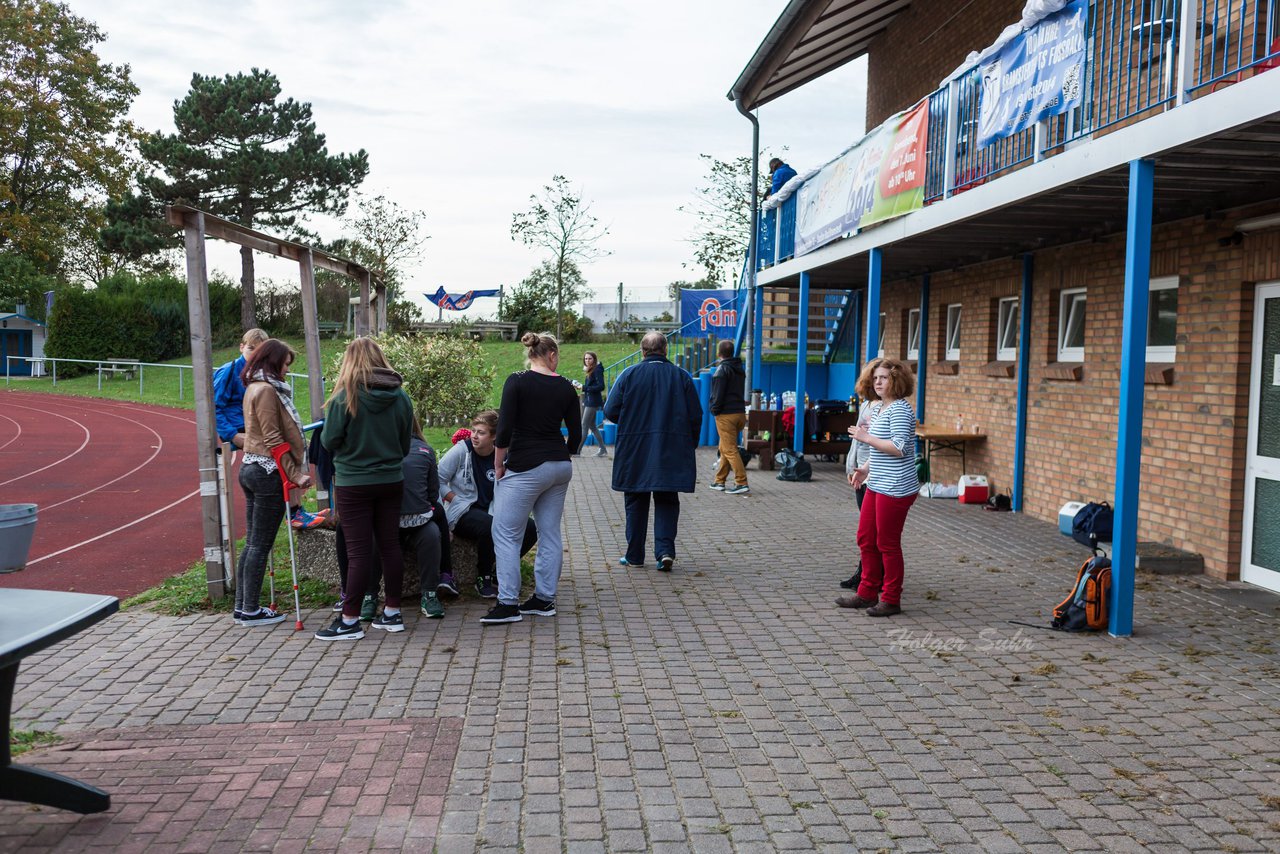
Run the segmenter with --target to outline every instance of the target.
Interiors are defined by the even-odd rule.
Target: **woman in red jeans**
[[[871,424],[860,424],[852,433],[854,440],[870,447],[868,462],[854,470],[851,482],[856,488],[865,482],[867,490],[861,506],[857,538],[863,565],[862,579],[855,595],[837,598],[839,607],[863,609],[871,617],[887,617],[901,612],[900,602],[904,573],[901,536],[907,512],[918,496],[919,485],[916,467],[916,415],[907,398],[914,392],[915,378],[909,366],[896,359],[884,359],[874,370],[872,383],[882,403],[879,412]]]

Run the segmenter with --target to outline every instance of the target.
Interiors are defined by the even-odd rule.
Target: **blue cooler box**
[[[1063,505],[1059,512],[1058,519],[1060,532],[1069,537],[1072,535],[1073,523],[1075,517],[1080,510],[1085,506],[1085,502],[1077,502],[1071,501]]]

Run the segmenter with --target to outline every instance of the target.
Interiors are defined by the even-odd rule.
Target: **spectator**
[[[881,408],[881,402],[874,388],[874,371],[880,365],[881,359],[876,357],[867,363],[859,375],[855,384],[855,391],[861,402],[858,410],[857,423],[848,429],[849,436],[855,435],[859,426],[870,425],[877,417]],[[850,484],[855,486],[855,498],[857,506],[861,511],[867,488],[865,482],[856,483],[856,469],[866,464],[869,460],[870,446],[862,443],[854,442],[851,452],[847,454],[846,465],[846,474]],[[839,583],[842,588],[856,590],[860,584],[862,572],[862,561],[860,555],[853,576]]]
[[[289,482],[303,488],[310,486],[311,480],[305,466],[305,449],[301,420],[292,399],[292,388],[283,380],[295,354],[283,341],[268,339],[253,347],[239,380],[243,393],[242,439],[244,454],[238,477],[245,495],[246,517],[245,544],[238,560],[233,618],[237,624],[248,627],[271,625],[285,621],[286,615],[261,605],[259,601],[267,563],[286,507],[284,483],[278,472],[283,471]]]
[[[402,377],[391,369],[380,347],[370,338],[358,337],[347,346],[333,392],[326,404],[321,440],[334,456],[336,503],[347,546],[348,572],[341,615],[314,636],[324,641],[353,640],[365,636],[359,620],[361,603],[372,571],[372,553],[376,541],[385,580],[384,612],[373,619],[371,627],[397,633],[405,629],[400,609],[403,578],[403,562],[398,533],[403,487],[403,459],[410,451],[413,413],[411,401],[402,389]]]
[[[441,531],[433,519],[439,493],[438,468],[434,449],[424,439],[418,419],[414,417],[412,421],[412,435],[409,454],[403,459],[404,486],[400,510],[399,539],[402,548],[412,548],[416,557],[419,574],[422,615],[431,618],[442,618],[445,612],[438,596],[438,589],[441,582]]]
[[[582,386],[582,429],[584,437],[589,433],[594,437],[598,449],[594,457],[608,457],[603,435],[597,424],[597,412],[603,407],[605,386],[604,371],[595,352],[587,351],[583,357],[585,380]],[[579,448],[575,453],[581,453]]]
[[[479,413],[472,419],[470,435],[451,447],[438,462],[439,490],[449,526],[453,535],[474,541],[477,554],[476,590],[483,598],[497,599],[498,595],[491,513],[494,495],[495,471],[494,441],[499,417],[495,410],[487,410]],[[538,533],[534,519],[528,519],[520,549],[520,555],[526,554],[537,541]]]
[[[746,427],[745,370],[741,359],[734,356],[734,343],[728,339],[718,343],[719,362],[713,375],[710,399],[710,410],[715,419],[719,440],[720,462],[710,488],[732,494],[744,494],[749,492],[745,465],[738,451],[738,435]],[[727,488],[726,481],[731,468],[735,477],[735,485]]]
[[[522,337],[530,369],[509,375],[503,387],[495,445],[495,495],[493,537],[499,584],[498,601],[480,623],[495,624],[521,621],[523,615],[553,616],[563,561],[561,530],[564,504],[572,474],[571,451],[580,447],[582,440],[578,398],[571,383],[558,374],[559,344],[552,335],[529,332]],[[541,541],[534,563],[535,590],[532,596],[519,605],[521,578],[518,544],[532,513]],[[562,424],[567,430],[567,438],[560,433]]]
[[[764,196],[767,198],[777,193],[786,183],[798,174],[795,170],[779,158],[774,157],[768,162],[771,176],[771,186]]]
[[[650,331],[641,339],[642,362],[626,369],[615,381],[604,409],[605,418],[618,425],[611,488],[624,493],[627,549],[619,564],[630,567],[644,567],[650,499],[654,506],[654,533],[655,553],[660,571],[672,571],[679,516],[679,492],[694,492],[696,477],[695,449],[699,438],[703,412],[690,375],[666,359],[667,341],[662,332]]]
[[[863,571],[856,595],[838,597],[839,607],[864,609],[871,617],[887,617],[901,612],[900,601],[904,575],[901,535],[907,513],[917,497],[919,486],[915,462],[916,446],[915,413],[907,399],[914,389],[915,379],[909,366],[897,359],[883,359],[873,372],[873,386],[882,403],[880,413],[870,425],[859,425],[852,434],[855,440],[870,447],[869,462],[855,469],[851,484],[856,488],[866,482],[867,490],[860,513],[858,535]]]

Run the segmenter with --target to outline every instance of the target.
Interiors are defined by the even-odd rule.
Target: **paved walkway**
[[[852,497],[836,466],[818,463],[812,485],[784,484],[753,470],[749,497],[702,491],[685,499],[676,573],[620,569],[621,500],[608,490],[608,462],[587,458],[576,466],[558,617],[483,629],[477,622],[486,604],[471,600],[436,623],[412,617],[403,635],[372,635],[352,645],[321,645],[288,629],[244,631],[225,618],[165,618],[126,612],[31,662],[18,677],[17,725],[57,731],[66,741],[23,758],[97,783],[114,792],[113,811],[92,818],[0,805],[0,850],[401,850],[545,852],[656,851],[1280,851],[1280,661],[1277,598],[1205,579],[1139,578],[1135,638],[1069,636],[1012,626],[1009,617],[1041,622],[1069,585],[1084,551],[1044,523],[942,501],[919,501],[908,520],[908,572],[903,615],[882,621],[831,607],[852,558]],[[309,630],[330,616],[312,613]]]

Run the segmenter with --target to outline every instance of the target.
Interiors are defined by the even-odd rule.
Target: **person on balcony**
[[[797,171],[780,159],[775,157],[769,163],[771,178],[771,188],[765,193],[766,198],[776,194],[786,183],[797,175]]]
[[[627,547],[619,565],[636,568],[644,566],[650,501],[654,503],[654,529],[655,553],[660,571],[672,571],[679,516],[679,492],[694,492],[696,480],[695,449],[700,435],[703,411],[690,374],[667,360],[667,339],[661,332],[649,331],[641,341],[642,362],[626,369],[615,381],[604,408],[605,418],[618,426],[611,489],[624,493]]]

